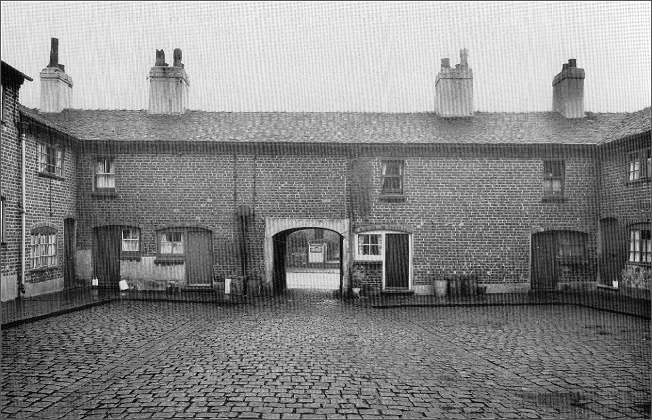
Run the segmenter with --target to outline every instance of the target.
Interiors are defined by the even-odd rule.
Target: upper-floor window
[[[53,229],[43,229],[32,232],[30,244],[30,254],[31,268],[33,269],[51,267],[57,265],[57,254],[56,231]]]
[[[113,158],[107,157],[101,157],[96,159],[95,163],[94,186],[96,190],[111,190],[115,189],[115,170],[114,165]]]
[[[38,172],[48,174],[59,176],[63,176],[63,150],[60,149],[52,145],[48,145],[39,143],[37,148],[38,158]]]
[[[634,263],[648,263],[652,262],[652,244],[650,226],[648,225],[635,225],[630,228],[629,251],[629,256],[628,261]]]
[[[648,148],[643,150],[631,153],[629,156],[629,166],[628,181],[636,181],[642,179],[652,179],[652,162],[651,149]]]
[[[544,198],[562,198],[564,193],[564,183],[565,165],[563,160],[544,160]]]
[[[400,160],[388,160],[382,162],[382,194],[403,194],[403,189],[404,181],[403,177],[404,173],[404,161]]]

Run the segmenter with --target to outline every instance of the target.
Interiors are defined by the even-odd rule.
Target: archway
[[[345,290],[349,289],[349,280],[348,276],[350,255],[349,246],[349,219],[302,219],[266,218],[265,248],[264,253],[266,277],[265,282],[265,288],[274,292],[280,292],[286,289],[287,283],[287,261],[288,239],[292,233],[309,230],[322,230],[332,232],[331,237],[339,237],[339,290]]]

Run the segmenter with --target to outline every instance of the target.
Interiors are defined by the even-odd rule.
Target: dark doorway
[[[206,285],[211,284],[212,280],[213,255],[212,252],[212,236],[210,231],[202,230],[188,230],[187,235],[186,268],[187,282],[190,285]]]
[[[76,224],[75,219],[68,218],[64,220],[64,289],[70,289],[74,287],[76,279],[75,276],[75,230]]]
[[[555,236],[553,231],[537,233],[532,236],[532,278],[531,289],[542,291],[549,290],[556,290],[558,281],[555,254]]]
[[[409,234],[399,234],[389,233],[385,235],[386,239],[385,254],[385,289],[409,289]]]
[[[614,218],[608,218],[600,220],[601,236],[601,246],[602,250],[600,262],[601,278],[601,283],[611,286],[613,281],[618,280],[621,272],[623,268],[626,257],[625,248],[623,245],[622,235],[620,235],[618,220]]]
[[[95,228],[94,252],[93,253],[94,259],[95,275],[99,281],[99,287],[110,289],[117,289],[120,278],[120,260],[121,238],[121,226],[104,226]]]
[[[277,234],[273,238],[273,286],[275,294],[285,291],[286,287],[286,271],[285,267],[286,253],[286,245],[287,237],[289,232],[285,231]]]

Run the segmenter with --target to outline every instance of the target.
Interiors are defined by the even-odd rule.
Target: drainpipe
[[[26,160],[26,133],[27,123],[21,120],[18,125],[19,129],[19,135],[21,142],[21,199],[19,211],[21,216],[21,246],[19,254],[20,262],[20,277],[19,282],[18,297],[22,298],[25,292],[25,263],[26,231]]]

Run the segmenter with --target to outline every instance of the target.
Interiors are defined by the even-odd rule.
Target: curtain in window
[[[96,165],[95,171],[96,177],[96,188],[101,189],[111,189],[115,188],[115,174],[112,159],[103,159],[105,158],[97,160]]]

